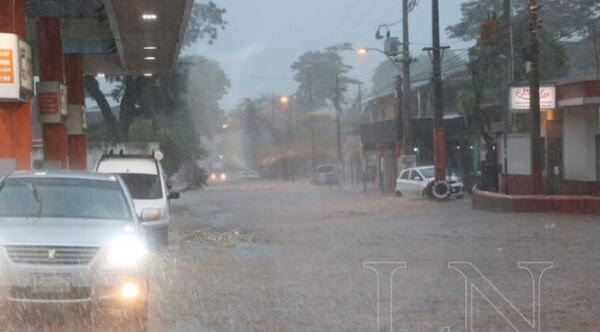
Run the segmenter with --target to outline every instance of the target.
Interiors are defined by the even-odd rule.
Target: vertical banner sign
[[[31,46],[24,41],[20,39],[18,44],[19,48],[19,56],[20,78],[20,87],[22,92],[29,93],[33,93],[33,70],[32,55]]]

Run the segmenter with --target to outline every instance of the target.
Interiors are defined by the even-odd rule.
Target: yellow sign
[[[15,83],[14,66],[13,49],[0,49],[0,84],[11,84]]]

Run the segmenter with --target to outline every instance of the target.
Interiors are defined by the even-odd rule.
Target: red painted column
[[[65,75],[68,93],[68,101],[69,105],[85,105],[83,64],[81,54],[68,54],[64,56],[65,64]],[[68,137],[69,157],[69,166],[71,169],[82,170],[87,170],[87,140],[85,134],[75,134],[69,133]]]
[[[31,169],[31,163],[32,138],[31,127],[31,97],[28,97],[26,102],[0,102],[0,159],[16,159],[17,169]],[[0,0],[0,32],[16,34],[22,38],[26,38],[26,0]]]
[[[55,17],[42,17],[37,20],[37,44],[39,67],[39,73],[40,81],[51,81],[64,83],[64,63],[59,19]],[[68,147],[67,128],[65,123],[46,124],[42,125],[44,146],[44,160],[58,162],[61,169],[68,169]]]

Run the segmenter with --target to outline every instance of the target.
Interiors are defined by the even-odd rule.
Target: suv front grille
[[[6,246],[5,249],[9,258],[13,263],[20,264],[33,264],[56,265],[82,265],[89,264],[94,258],[99,251],[99,247],[78,247],[56,246]]]

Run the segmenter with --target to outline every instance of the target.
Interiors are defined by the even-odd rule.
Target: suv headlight
[[[135,267],[141,262],[148,253],[148,249],[144,241],[137,237],[133,236],[123,236],[116,239],[110,246],[106,260],[109,265],[117,267]]]

